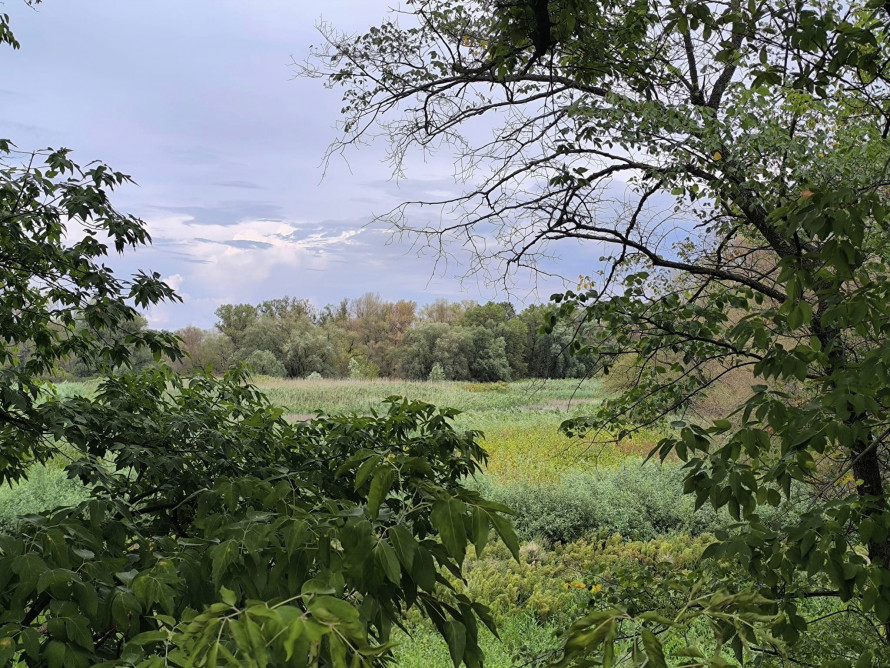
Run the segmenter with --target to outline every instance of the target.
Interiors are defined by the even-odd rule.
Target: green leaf
[[[167,631],[157,630],[155,631],[148,631],[138,634],[126,642],[129,644],[140,646],[147,644],[166,641],[169,637]]]
[[[488,540],[490,525],[488,517],[484,510],[477,506],[473,511],[471,519],[472,531],[472,536],[475,549],[477,556],[481,557]]]
[[[378,517],[380,506],[388,494],[395,478],[395,471],[388,466],[378,468],[371,482],[368,498],[368,510],[372,520]]]
[[[466,628],[463,623],[456,620],[448,620],[444,626],[444,633],[448,646],[450,655],[455,668],[458,667],[463,659],[466,648],[467,639]]]
[[[48,645],[45,654],[49,668],[66,668],[65,655],[68,647],[63,643],[55,640],[51,640]]]
[[[409,573],[412,569],[414,564],[414,559],[418,549],[418,543],[414,536],[402,525],[395,525],[389,528],[389,538],[401,564]]]
[[[230,606],[235,606],[237,600],[235,592],[224,586],[220,588],[220,597],[223,602]]]
[[[400,584],[401,578],[401,569],[399,564],[399,560],[393,547],[384,541],[380,541],[375,549],[375,555],[387,578],[394,584]]]
[[[641,636],[645,652],[648,659],[648,664],[655,668],[667,668],[667,666],[661,643],[655,635],[649,629],[643,628],[641,631]]]
[[[511,523],[496,512],[485,511],[489,518],[497,533],[509,550],[516,561],[519,561],[519,542],[515,531]]]
[[[370,476],[375,470],[382,460],[381,455],[372,455],[365,460],[359,467],[356,473],[356,477],[354,485],[354,490],[357,491],[362,488]]]
[[[434,559],[431,553],[422,547],[417,551],[411,573],[414,580],[421,589],[430,593],[434,592],[436,588],[436,575],[437,571]]]
[[[464,503],[456,499],[436,501],[433,505],[431,513],[431,523],[438,532],[444,545],[453,558],[459,563],[463,562],[465,555],[467,543],[467,535],[465,522],[466,508]]]
[[[353,624],[359,622],[359,613],[356,608],[344,600],[329,596],[319,596],[312,601],[307,610],[312,614],[315,620],[324,624]]]

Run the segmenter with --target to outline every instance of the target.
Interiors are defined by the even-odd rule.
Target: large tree
[[[740,661],[746,652],[781,653],[808,627],[801,601],[823,596],[840,614],[867,615],[875,624],[874,647],[890,642],[890,511],[887,494],[890,438],[890,367],[886,205],[890,158],[889,9],[881,2],[602,0],[415,0],[391,19],[361,35],[344,35],[323,27],[324,44],[299,71],[344,88],[342,135],[330,151],[342,151],[374,134],[384,134],[397,172],[413,150],[452,149],[466,188],[451,200],[402,204],[386,217],[400,233],[413,233],[439,250],[463,242],[474,257],[471,269],[503,273],[522,266],[535,269],[566,240],[587,242],[603,260],[591,266],[580,290],[560,296],[565,314],[585,315],[591,335],[573,345],[608,366],[627,353],[638,368],[637,382],[590,417],[568,426],[575,431],[603,430],[619,435],[682,411],[692,398],[742,369],[755,378],[734,412],[712,422],[688,420],[658,450],[686,461],[688,491],[743,520],[738,530],[722,538],[708,554],[737,555],[760,590],[741,607],[777,615],[757,640],[749,618],[727,612],[744,598],[692,598],[686,608],[713,619],[719,642],[732,641]],[[593,654],[610,664],[618,627],[633,614],[616,609],[597,613],[573,629],[566,646],[566,660]],[[778,504],[800,487],[807,491],[804,508],[776,530],[757,521],[761,504]],[[652,666],[662,662],[658,637],[672,622],[651,617],[637,630]],[[430,228],[415,206],[433,204],[443,211]],[[850,657],[845,647],[825,656]]]

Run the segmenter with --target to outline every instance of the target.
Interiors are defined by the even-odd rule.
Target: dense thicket
[[[594,365],[594,358],[572,356],[569,349],[577,324],[562,321],[549,331],[543,331],[556,307],[534,304],[518,313],[509,301],[484,303],[436,301],[422,307],[411,301],[386,301],[371,293],[319,309],[307,300],[284,297],[255,304],[228,304],[218,307],[216,328],[209,331],[190,326],[175,332],[187,357],[174,363],[178,371],[210,368],[218,374],[242,361],[256,373],[278,377],[303,378],[315,374],[327,377],[432,379],[488,382],[516,380],[523,378],[576,378],[588,376]],[[79,377],[94,375],[97,370],[74,355],[62,365],[68,374]],[[143,355],[136,360],[139,366],[151,365],[152,359]]]

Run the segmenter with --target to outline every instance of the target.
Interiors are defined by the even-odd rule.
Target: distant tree
[[[465,310],[460,321],[464,325],[484,327],[504,339],[511,376],[515,379],[527,376],[529,367],[529,351],[527,347],[527,330],[525,324],[517,318],[516,310],[510,302],[502,302],[498,303],[490,301],[485,304],[472,306]]]
[[[506,354],[506,345],[504,339],[485,327],[474,326],[472,327],[451,327],[436,342],[434,350],[434,359],[442,365],[447,378],[454,380],[470,380],[482,382],[507,381],[511,380],[509,363]]]
[[[304,320],[301,327],[293,329],[286,340],[282,342],[283,352],[283,363],[289,377],[304,377],[316,372],[329,376],[333,370],[334,349],[323,331],[313,326],[308,320]]]
[[[406,333],[403,346],[400,352],[400,371],[406,377],[419,380],[427,378],[436,362],[443,368],[442,362],[436,357],[436,343],[453,327],[448,324],[441,322],[428,321],[430,322],[419,322]]]
[[[227,304],[219,307],[215,313],[218,319],[216,326],[219,331],[230,338],[236,348],[242,347],[242,339],[247,329],[257,321],[257,308],[247,304],[239,304],[235,305]]]
[[[284,297],[264,301],[256,307],[257,314],[261,317],[265,316],[282,321],[297,320],[308,318],[314,322],[317,318],[318,314],[316,309],[309,300],[290,297]]]
[[[272,316],[264,316],[254,320],[238,337],[240,343],[237,348],[242,359],[254,351],[267,351],[279,358],[283,357],[283,352],[289,333],[288,323],[282,321]]]
[[[474,306],[473,302],[466,301],[460,302],[451,302],[444,298],[440,298],[430,303],[425,305],[418,311],[418,320],[449,324],[457,324],[461,319],[466,310]]]
[[[444,369],[440,363],[436,361],[433,365],[426,379],[430,382],[439,382],[443,381],[447,379],[445,373]]]

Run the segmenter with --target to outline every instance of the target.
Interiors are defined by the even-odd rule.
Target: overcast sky
[[[9,14],[22,50],[1,50],[0,137],[9,138],[21,149],[67,146],[81,164],[97,158],[134,177],[139,186],[122,189],[114,200],[118,208],[146,219],[155,245],[114,261],[113,266],[122,273],[142,268],[161,272],[184,298],[184,303],[157,308],[148,315],[154,326],[174,329],[190,324],[212,327],[215,309],[222,303],[249,302],[288,295],[312,299],[318,306],[373,290],[388,299],[406,298],[424,303],[443,296],[452,299],[505,298],[486,285],[458,280],[464,269],[454,264],[434,275],[431,257],[419,257],[406,246],[392,243],[386,231],[362,226],[401,201],[453,189],[449,156],[418,165],[401,183],[393,182],[380,145],[349,154],[349,164],[334,162],[322,181],[321,159],[334,134],[341,96],[315,80],[293,80],[292,58],[302,60],[319,37],[315,27],[320,18],[348,31],[358,31],[380,22],[391,2],[376,0],[140,0],[46,0],[35,11],[19,0],[6,0],[0,10]],[[542,286],[540,299],[546,299],[554,285]]]

